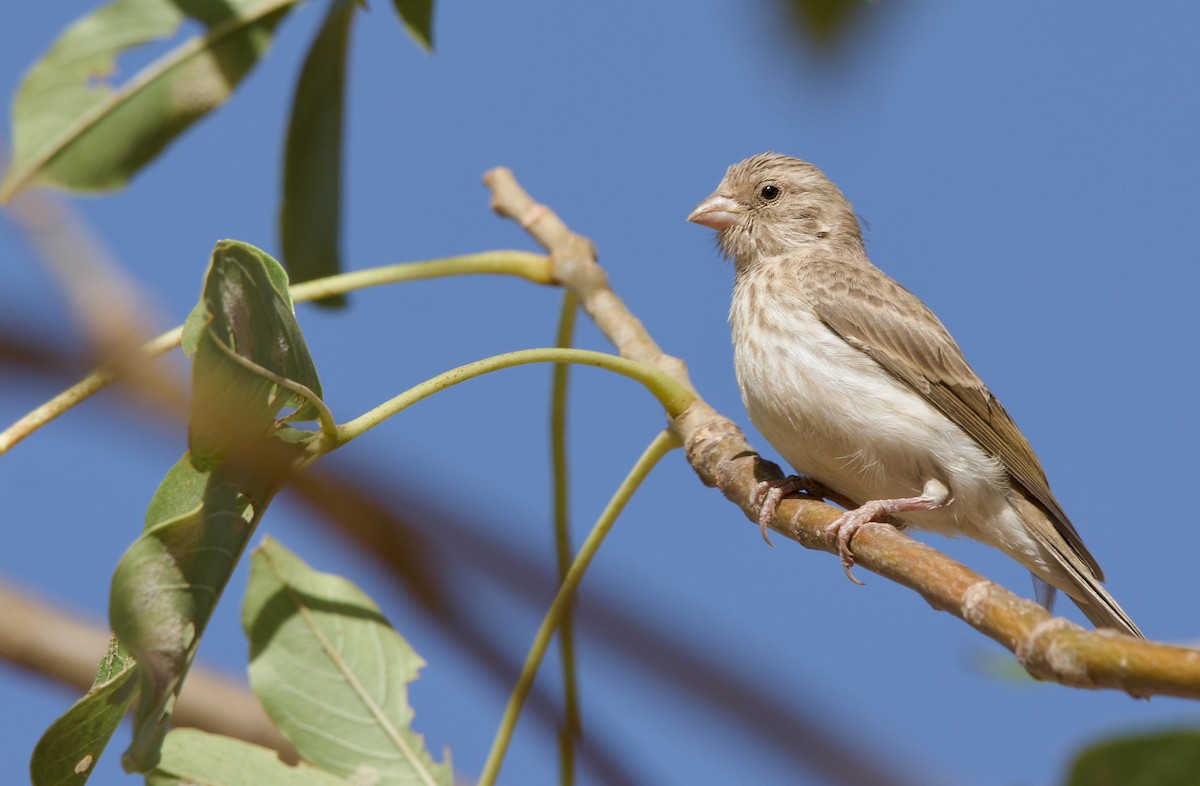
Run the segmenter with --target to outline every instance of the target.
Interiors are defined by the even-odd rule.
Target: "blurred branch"
[[[30,190],[17,195],[2,213],[55,279],[69,306],[98,368],[76,384],[36,408],[0,434],[0,456],[38,428],[118,379],[128,380],[128,389],[137,401],[176,414],[184,413],[186,394],[173,377],[150,361],[179,342],[171,342],[169,333],[143,345],[143,337],[149,334],[150,307],[98,238],[68,203],[43,191]],[[55,358],[58,353],[46,353],[43,358]],[[0,159],[0,167],[8,163]]]
[[[44,341],[31,334],[31,325],[17,326],[0,325],[0,365],[11,365],[21,370],[35,372],[61,378],[73,378],[86,371],[90,365],[82,358],[52,343]]]
[[[870,524],[854,538],[854,552],[859,565],[921,594],[935,608],[952,614],[1009,649],[1033,677],[1075,687],[1121,689],[1137,697],[1162,694],[1200,699],[1200,650],[1138,640],[1112,631],[1087,631],[1064,620],[1051,617],[1041,606],[1016,596],[933,549],[907,537],[891,525]],[[573,291],[585,311],[624,357],[659,367],[695,393],[682,362],[661,352],[639,321],[611,291],[589,240],[570,231],[550,209],[534,201],[519,185],[509,170],[501,168],[486,172],[483,182],[492,192],[491,205],[502,216],[518,222],[551,256],[554,280]],[[715,486],[753,522],[757,516],[756,491],[761,480],[780,478],[779,467],[758,457],[746,442],[739,429],[697,396],[693,404],[671,424],[686,447],[688,460],[706,485]],[[810,549],[831,552],[823,531],[841,512],[815,498],[788,499],[778,510],[772,529]]]
[[[0,660],[84,692],[90,688],[96,673],[96,664],[106,649],[110,636],[107,630],[34,599],[26,592],[0,584],[0,649]],[[277,750],[289,761],[296,761],[296,753],[281,737],[262,708],[246,687],[229,678],[202,667],[192,668],[173,715],[174,725],[193,727],[238,738]]]
[[[176,413],[185,412],[186,393],[173,377],[151,362],[156,353],[143,351],[144,337],[150,334],[151,308],[97,236],[66,202],[40,190],[22,193],[13,199],[4,215],[51,273],[69,303],[71,312],[90,351],[100,363],[102,369],[84,381],[102,387],[117,378],[127,379],[131,393],[139,400]],[[16,442],[0,435],[0,453]]]

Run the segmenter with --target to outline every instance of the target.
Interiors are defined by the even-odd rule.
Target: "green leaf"
[[[47,729],[35,747],[30,763],[31,783],[35,786],[80,786],[87,781],[96,763],[132,701],[137,684],[134,678],[138,671],[136,662],[125,653],[114,637],[100,662],[96,678],[90,690]]]
[[[294,745],[303,759],[331,772],[351,777],[356,782],[431,786],[452,783],[450,763],[436,764],[424,747],[423,739],[409,729],[413,713],[407,702],[407,686],[425,663],[390,626],[367,596],[343,578],[313,571],[295,555],[269,539],[252,554],[251,572],[243,610],[243,625],[251,644],[250,679],[254,692],[285,738]]]
[[[262,251],[247,244],[227,240],[216,243],[200,300],[204,307],[203,319],[188,318],[196,344],[193,365],[192,399],[189,426],[189,443],[192,459],[202,470],[276,429],[276,417],[284,407],[296,408],[290,420],[312,420],[319,411],[309,398],[321,396],[320,381],[294,315],[286,274],[278,262]]]
[[[142,771],[154,766],[169,723],[174,701],[197,649],[201,635],[237,561],[282,476],[274,472],[255,473],[240,465],[224,464],[209,472],[197,472],[185,456],[168,474],[148,508],[146,532],[126,551],[116,567],[110,597],[110,623],[119,640],[139,662],[140,690],[134,717],[134,738],[122,761],[126,769]],[[298,458],[303,452],[303,445],[289,445],[272,440]]]
[[[14,149],[11,164],[0,190],[0,202],[6,201],[21,188],[35,183],[83,191],[109,190],[121,186],[191,124],[222,103],[266,51],[274,28],[299,0],[225,0],[219,3],[185,0],[117,0],[75,21],[25,76],[12,105]],[[140,45],[174,36],[188,15],[205,24],[206,32],[189,38],[118,86],[110,82],[119,55]]]
[[[1066,782],[1070,786],[1193,786],[1200,782],[1200,730],[1189,729],[1176,731],[1114,739],[1095,746],[1081,753],[1076,759]]]
[[[200,509],[210,477],[210,473],[196,469],[186,452],[168,472],[159,485],[147,508],[144,529],[148,530],[161,523],[190,514]]]
[[[432,51],[432,34],[433,0],[393,0],[393,4],[407,31],[413,39],[427,51]]]
[[[352,782],[302,763],[293,767],[280,761],[275,751],[238,740],[192,729],[175,729],[168,734],[163,744],[161,761],[154,771],[146,774],[146,786],[259,786],[355,786]]]
[[[357,6],[350,0],[334,0],[305,60],[294,95],[285,148],[282,198],[279,217],[283,257],[293,281],[301,282],[334,274],[342,269],[339,254],[343,110],[347,47],[351,22]],[[346,301],[341,295],[316,301],[323,306],[342,306]]]

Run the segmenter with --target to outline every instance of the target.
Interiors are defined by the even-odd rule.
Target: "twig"
[[[1018,597],[935,550],[909,538],[890,525],[871,524],[856,534],[854,546],[857,565],[919,592],[933,608],[950,613],[1009,649],[1033,677],[1075,687],[1120,689],[1135,696],[1164,695],[1200,698],[1200,650],[1135,639],[1112,631],[1087,631],[1065,620],[1051,617],[1041,606]],[[554,280],[574,292],[582,307],[623,356],[661,368],[694,392],[682,361],[662,353],[640,322],[610,289],[589,240],[573,233],[548,207],[538,204],[522,189],[508,169],[498,168],[484,174],[484,184],[491,190],[491,206],[500,215],[517,221],[551,256]],[[688,460],[705,484],[716,487],[754,523],[758,517],[754,497],[760,480],[780,478],[779,468],[755,454],[736,425],[719,414],[698,396],[689,408],[670,424],[685,446]],[[824,539],[824,529],[841,511],[812,498],[788,499],[779,507],[772,529],[810,549],[833,552]]]

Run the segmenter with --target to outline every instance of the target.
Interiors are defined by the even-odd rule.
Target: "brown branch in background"
[[[28,592],[0,584],[0,656],[6,662],[74,688],[81,694],[89,689],[96,674],[97,664],[106,649],[110,636],[107,630],[33,598]],[[277,750],[289,761],[296,761],[295,751],[278,733],[262,708],[244,685],[204,667],[196,666],[191,669],[173,714],[173,725],[192,727],[238,738]]]
[[[1033,677],[1082,688],[1115,688],[1137,696],[1160,694],[1200,699],[1200,650],[1143,641],[1109,631],[1086,631],[1003,589],[935,550],[917,542],[888,525],[873,524],[863,528],[853,541],[857,564],[920,593],[933,608],[951,613],[1010,650]],[[555,280],[575,292],[583,308],[624,356],[662,368],[691,389],[682,361],[662,354],[640,323],[609,289],[588,240],[571,232],[550,209],[537,203],[521,188],[509,170],[500,168],[485,173],[484,182],[492,193],[491,205],[501,215],[516,221],[549,252],[555,265]],[[779,477],[778,468],[756,456],[737,427],[698,397],[695,403],[671,425],[685,444],[688,460],[706,485],[717,487],[754,522],[758,516],[755,495],[760,480]],[[825,542],[824,529],[840,512],[816,499],[788,499],[778,510],[772,529],[810,549],[834,552]]]
[[[91,365],[72,350],[68,350],[33,335],[29,325],[23,326],[0,324],[0,367],[12,366],[19,370],[52,376],[56,381],[69,379],[73,380],[89,371]],[[15,377],[9,375],[5,381],[11,384]]]
[[[64,201],[40,190],[25,191],[13,199],[3,214],[48,269],[64,295],[93,361],[101,366],[85,379],[89,387],[65,392],[23,418],[7,441],[0,437],[1,454],[43,422],[45,411],[65,409],[120,378],[133,400],[185,418],[187,394],[174,377],[153,360],[169,347],[143,348],[153,321],[148,299],[143,297],[83,220]]]

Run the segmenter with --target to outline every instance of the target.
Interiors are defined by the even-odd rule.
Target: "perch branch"
[[[890,525],[870,524],[856,535],[854,548],[858,566],[917,591],[933,608],[952,614],[1010,650],[1034,678],[1082,688],[1123,690],[1135,696],[1164,695],[1200,698],[1200,650],[1141,640],[1108,630],[1087,631],[1063,619],[1052,617],[1036,603],[1020,598],[933,549],[911,539]],[[693,392],[683,362],[662,352],[639,322],[609,287],[603,270],[596,264],[594,248],[587,239],[572,232],[549,208],[536,202],[520,186],[510,171],[500,167],[484,174],[484,182],[491,192],[491,206],[497,213],[520,224],[551,256],[553,280],[574,292],[583,309],[624,357],[661,368]],[[760,481],[782,477],[777,466],[760,458],[747,443],[739,428],[697,396],[689,408],[671,421],[671,427],[685,446],[688,460],[705,485],[716,487],[754,523],[758,509],[753,497]],[[833,552],[824,539],[824,528],[841,512],[813,497],[784,500],[771,526],[776,532],[810,549]]]

